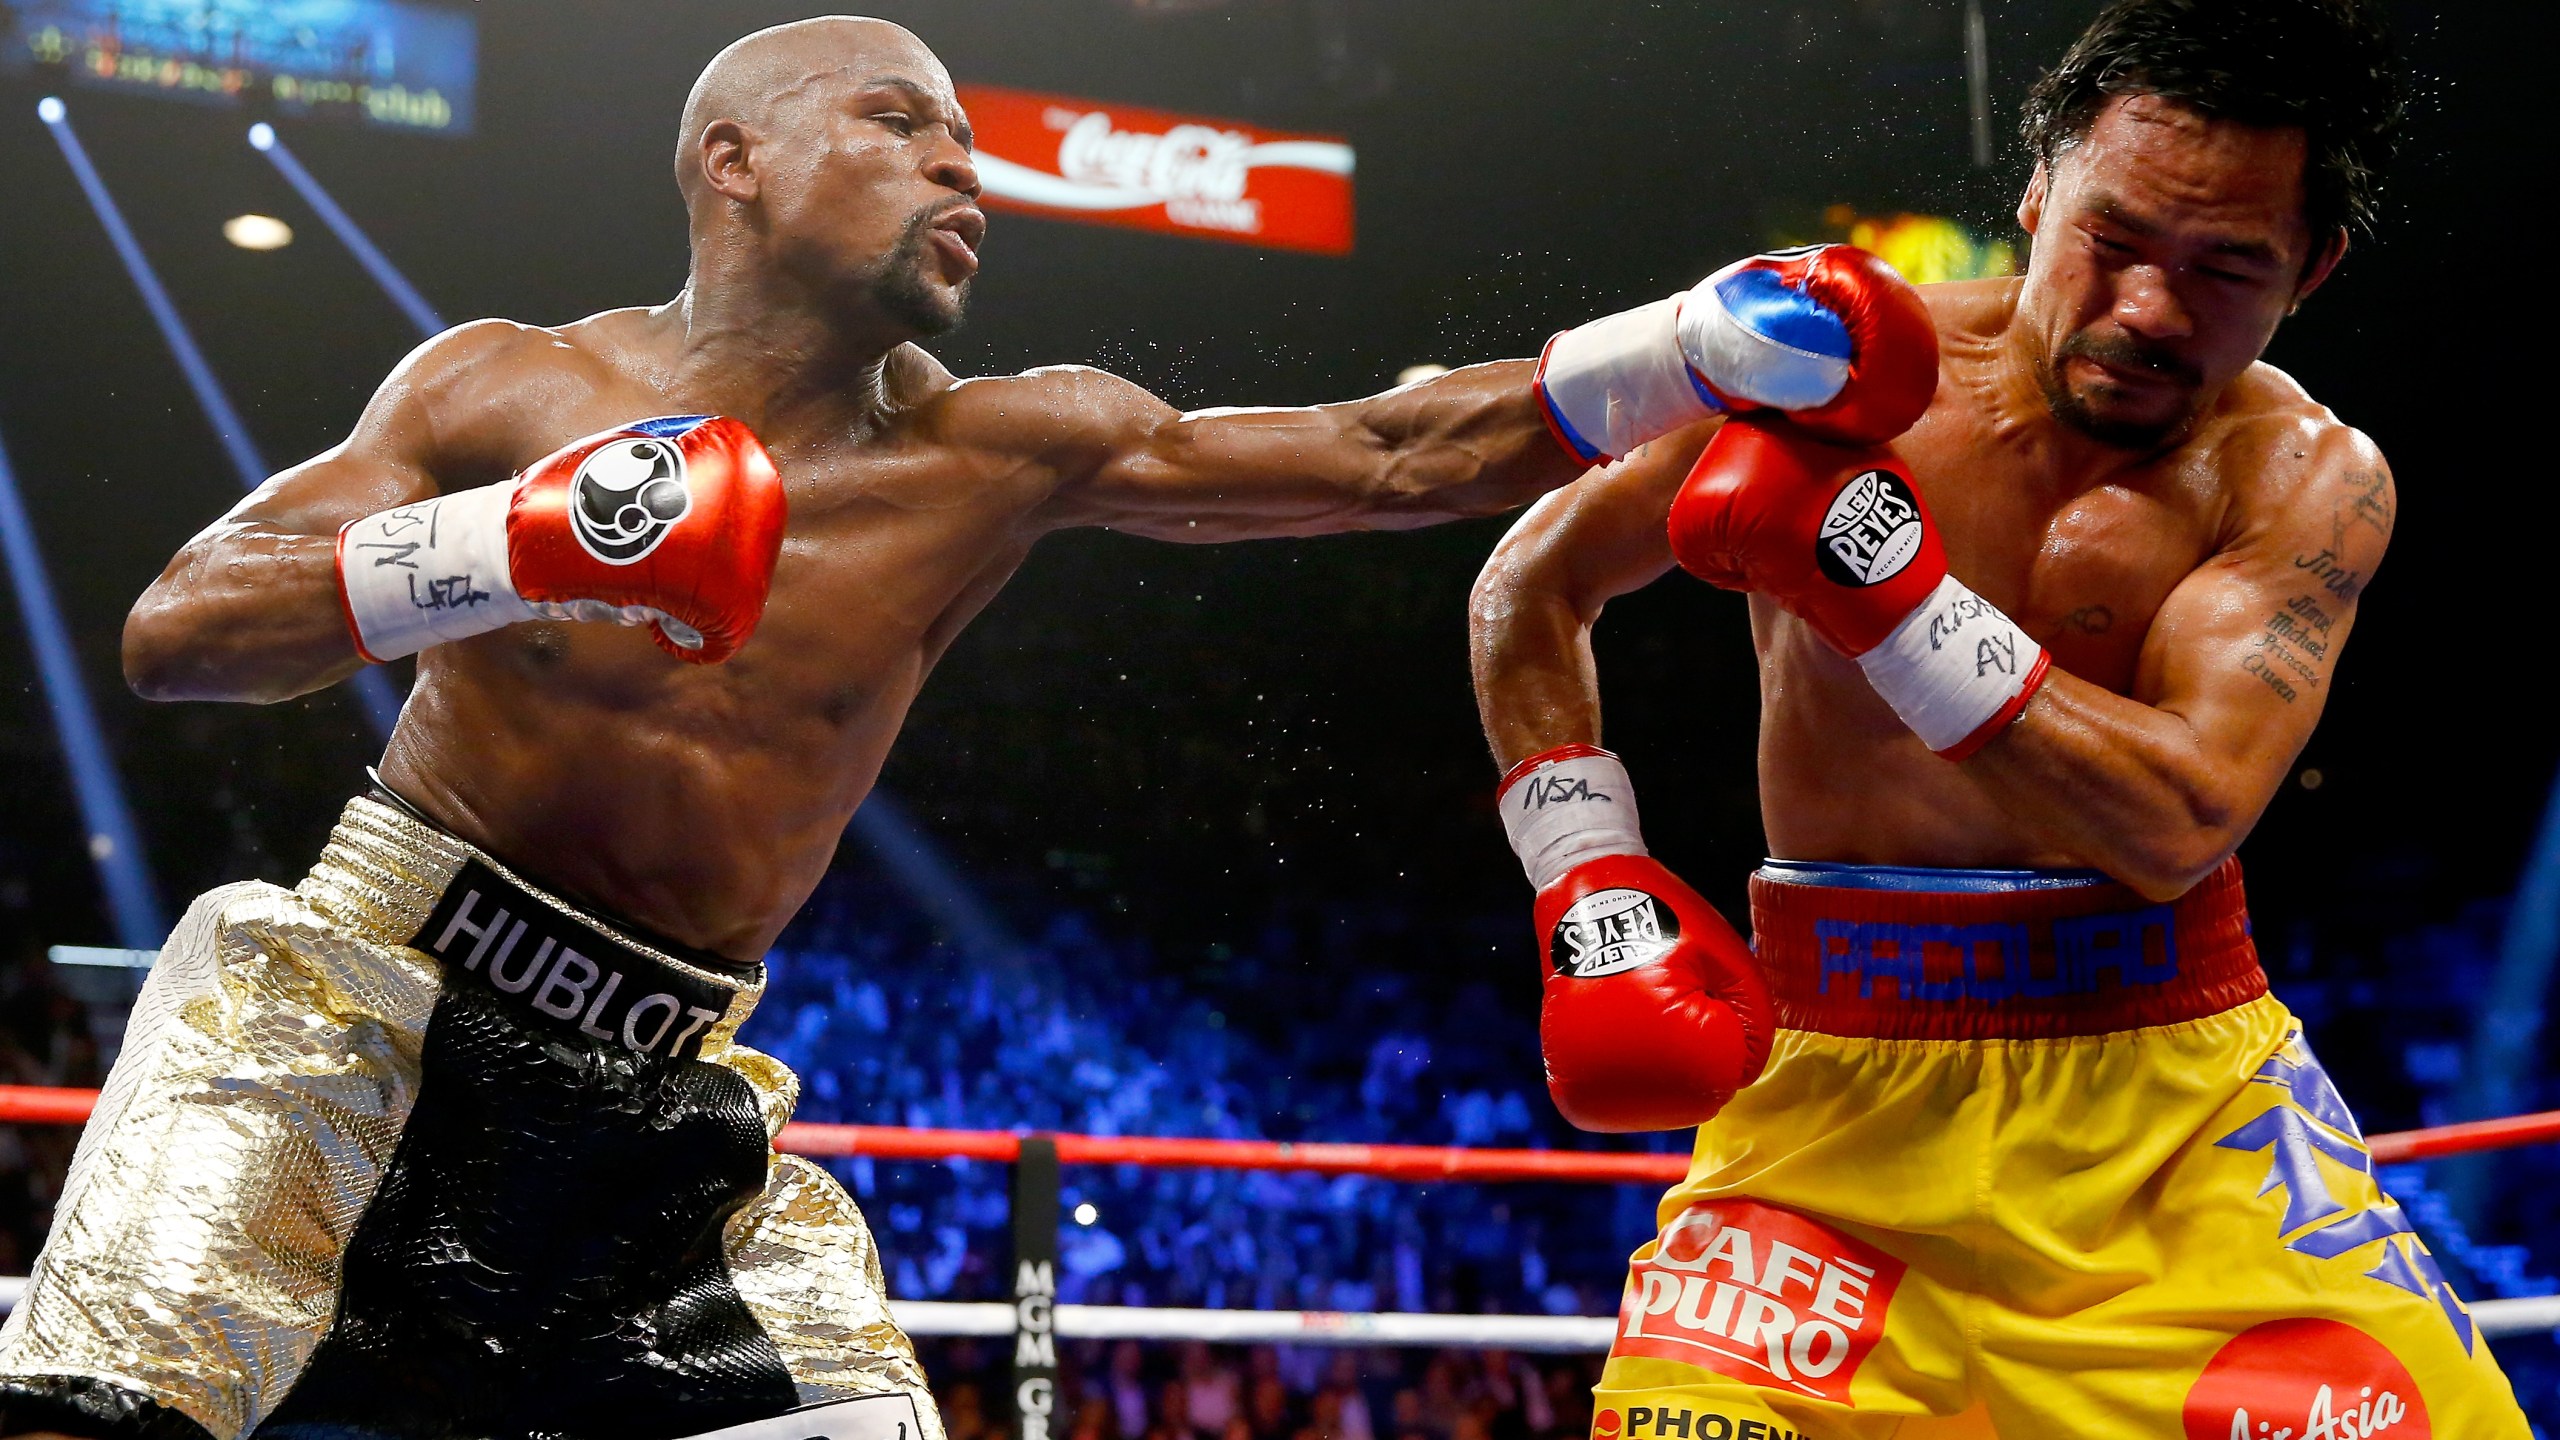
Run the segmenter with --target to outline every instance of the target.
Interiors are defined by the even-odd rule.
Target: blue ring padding
[[[1788,285],[1774,268],[1745,268],[1725,277],[1715,285],[1715,297],[1746,331],[1798,350],[1843,361],[1853,358],[1854,347],[1844,322],[1811,296]]]
[[[677,438],[713,418],[706,415],[682,415],[656,418],[634,422],[622,428],[657,438]]]
[[[2005,893],[2082,888],[2113,883],[2110,876],[2091,869],[1958,869],[1846,864],[1768,859],[1759,867],[1758,877],[1777,883],[1871,891],[1962,893]]]
[[[1559,432],[1575,450],[1578,458],[1588,464],[1597,464],[1609,458],[1606,453],[1593,446],[1578,431],[1549,397],[1544,386],[1540,384],[1536,391],[1538,401]]]

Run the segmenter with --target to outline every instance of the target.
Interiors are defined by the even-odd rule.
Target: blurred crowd
[[[1427,918],[1308,905],[1198,953],[1161,954],[1144,937],[1061,905],[1006,904],[1008,916],[1048,912],[1040,928],[1017,936],[992,917],[970,954],[943,938],[886,876],[852,862],[839,867],[772,953],[768,993],[744,1037],[800,1072],[802,1119],[938,1127],[1485,1146],[1674,1149],[1686,1136],[1597,1138],[1568,1131],[1543,1095],[1525,943]],[[1062,1301],[1214,1307],[1587,1314],[1612,1313],[1627,1253],[1651,1234],[1656,1191],[1642,1186],[1387,1183],[1360,1177],[1077,1166],[1065,1171],[1059,1281]],[[1066,1345],[1057,1434],[1077,1440],[1517,1440],[1583,1430],[1592,1364],[1575,1356]],[[2490,905],[2404,934],[2331,944],[2307,933],[2260,935],[2269,970],[2372,1132],[2451,1119],[2472,1017],[2483,1001],[2502,916]],[[832,1160],[871,1218],[898,1297],[993,1300],[1006,1292],[1008,1197],[1004,1166]],[[2504,1156],[2486,1210],[2465,1214],[2440,1166],[2393,1166],[2383,1174],[2448,1272],[2472,1299],[2552,1293],[2560,1245],[2560,1146]],[[0,1084],[93,1085],[100,1065],[83,1010],[39,959],[0,964]],[[0,1274],[25,1274],[72,1143],[69,1129],[0,1126]],[[952,1340],[926,1347],[957,1440],[975,1440],[1000,1418],[1002,1352]],[[2500,1344],[2530,1414],[2560,1413],[2560,1355],[2547,1337]],[[2560,1104],[2537,1090],[2521,1109]],[[2470,1230],[2527,1240],[2484,1244]]]
[[[1178,968],[1133,937],[1107,935],[1081,915],[1064,911],[1009,955],[972,961],[941,945],[896,900],[856,872],[834,876],[774,952],[767,994],[743,1038],[789,1063],[803,1077],[802,1119],[919,1126],[1348,1142],[1598,1148],[1558,1119],[1544,1094],[1527,967],[1431,956],[1430,939],[1379,917],[1309,914]],[[1225,1307],[1587,1314],[1613,1311],[1625,1255],[1650,1234],[1656,1193],[1642,1186],[1412,1185],[1354,1176],[1073,1166],[1065,1174],[1059,1288],[1062,1300]],[[922,1298],[994,1298],[1007,1214],[1003,1171],[986,1165],[889,1165],[858,1158],[834,1163],[879,1230],[895,1293]],[[1685,1137],[1651,1136],[1622,1143],[1669,1149]]]

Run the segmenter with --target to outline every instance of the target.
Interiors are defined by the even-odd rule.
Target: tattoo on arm
[[[2360,593],[2365,583],[2362,572],[2344,565],[2337,550],[2324,547],[2314,554],[2297,556],[2293,564],[2331,595],[2342,601],[2353,602]]]
[[[2065,618],[2065,623],[2073,629],[2088,635],[2101,635],[2110,631],[2116,619],[2110,607],[2102,604],[2094,604],[2081,607],[2069,613]]]
[[[2323,686],[2336,614],[2326,593],[2295,595],[2282,608],[2268,616],[2252,648],[2241,659],[2241,669],[2254,676],[2287,703],[2293,703],[2304,689],[2316,690]]]
[[[2342,551],[2347,548],[2349,534],[2359,526],[2370,527],[2386,542],[2390,536],[2396,519],[2395,506],[2387,472],[2379,469],[2367,469],[2351,473],[2345,480],[2346,493],[2338,499],[2332,518],[2333,548]]]

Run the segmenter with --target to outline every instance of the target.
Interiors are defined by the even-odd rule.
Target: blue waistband
[[[1759,878],[1776,883],[1871,891],[1958,893],[2008,893],[2083,888],[2113,883],[2103,872],[2083,869],[1962,869],[1850,864],[1767,859],[1758,870]]]

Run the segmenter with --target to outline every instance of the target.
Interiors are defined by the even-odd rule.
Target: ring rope
[[[1541,1181],[1672,1184],[1686,1175],[1690,1159],[1678,1153],[1515,1150],[1409,1145],[1316,1143],[1059,1134],[1054,1136],[1059,1162],[1359,1174],[1404,1181]],[[1021,1136],[1012,1132],[796,1122],[783,1127],[776,1148],[811,1156],[925,1160],[971,1159],[1008,1164],[1019,1157]],[[2397,1163],[2560,1140],[2560,1110],[2374,1135],[2367,1142],[2376,1163]],[[99,1095],[95,1090],[0,1085],[0,1123],[78,1124],[86,1121]]]
[[[1596,1354],[1608,1351],[1617,1322],[1611,1317],[1435,1314],[1431,1313],[1232,1310],[1062,1304],[1054,1308],[1055,1334],[1066,1340],[1198,1341],[1238,1345],[1285,1344],[1353,1347],[1400,1346]],[[952,1337],[1004,1337],[1017,1333],[1017,1306],[1008,1303],[891,1300],[892,1316],[909,1335]],[[2493,1339],[2536,1332],[2560,1332],[2560,1295],[2474,1302],[2468,1309],[2481,1334]],[[0,1277],[0,1314],[14,1308],[27,1282],[24,1277]]]

